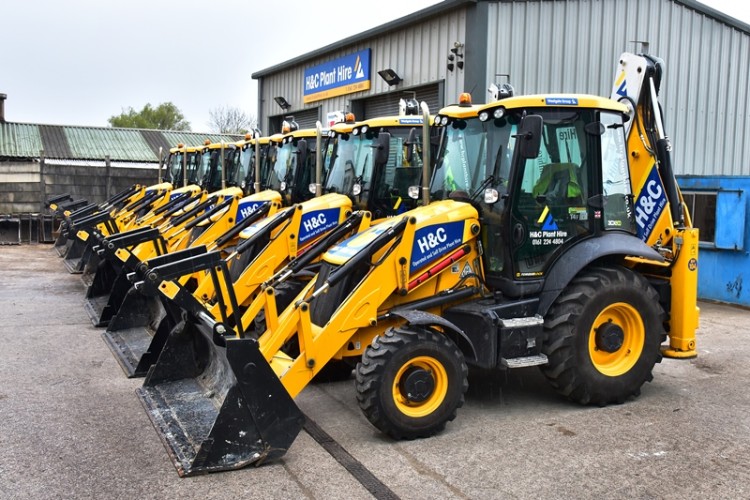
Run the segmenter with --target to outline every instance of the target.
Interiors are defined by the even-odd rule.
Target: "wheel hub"
[[[402,394],[409,402],[416,403],[420,403],[426,401],[431,395],[435,388],[435,381],[431,373],[424,369],[416,367],[411,367],[403,376],[400,383],[400,389]]]
[[[610,321],[603,324],[596,329],[596,333],[595,340],[597,349],[610,353],[613,353],[619,350],[624,344],[624,331],[620,326]]]

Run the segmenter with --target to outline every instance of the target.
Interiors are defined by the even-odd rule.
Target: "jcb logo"
[[[431,249],[433,249],[442,243],[444,243],[447,241],[447,237],[446,232],[444,228],[439,228],[433,233],[429,233],[422,237],[417,240],[420,252],[423,254],[427,253]]]
[[[647,184],[645,192],[646,192],[646,196],[641,197],[636,208],[636,221],[640,228],[645,228],[651,216],[657,208],[660,201],[663,195],[663,191],[660,185],[654,180],[650,180]]]
[[[305,230],[309,232],[313,231],[318,228],[326,225],[327,221],[324,213],[321,213],[315,216],[303,221],[303,226]]]

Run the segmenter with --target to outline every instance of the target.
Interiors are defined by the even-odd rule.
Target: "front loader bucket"
[[[60,226],[58,235],[54,243],[53,247],[59,257],[64,257],[69,249],[68,240],[69,242],[68,233],[68,226],[67,222],[63,221]]]
[[[74,274],[81,274],[83,270],[84,260],[84,256],[88,256],[91,251],[89,243],[78,238],[75,238],[72,244],[68,249],[64,256],[64,264],[69,273]]]
[[[127,278],[127,274],[121,266],[117,267],[108,260],[100,260],[92,280],[87,289],[84,306],[93,324],[98,327],[107,326],[112,318],[117,314],[128,292],[134,286]]]
[[[96,273],[98,272],[99,266],[102,261],[98,253],[94,249],[90,254],[87,260],[83,261],[83,269],[81,279],[83,283],[87,288],[91,286],[95,279]]]
[[[142,387],[136,391],[181,477],[241,468],[251,464],[259,465],[283,456],[302,428],[304,417],[260,352],[255,339],[225,339],[226,347],[219,347],[212,342],[210,333],[200,331],[190,318],[178,324],[171,333],[157,364],[152,367]]]
[[[107,330],[101,334],[103,338],[129,378],[145,376],[151,366],[156,362],[169,335],[171,328],[175,326],[176,321],[171,320],[158,296],[146,296],[141,293],[125,280],[131,286],[126,292],[118,311],[108,321]]]

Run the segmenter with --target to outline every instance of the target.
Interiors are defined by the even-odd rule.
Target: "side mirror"
[[[527,115],[521,121],[519,133],[514,136],[517,138],[517,145],[522,158],[527,159],[535,158],[539,156],[542,134],[543,120],[540,115]]]
[[[386,164],[388,160],[390,151],[390,144],[391,134],[386,132],[380,132],[376,140],[374,158],[374,163],[377,165]]]
[[[302,138],[297,141],[297,151],[295,151],[299,154],[298,161],[298,165],[304,165],[309,151],[309,147],[306,139]]]
[[[409,133],[406,143],[407,149],[406,156],[406,160],[410,166],[412,164],[415,148],[418,143],[417,128],[412,128]]]

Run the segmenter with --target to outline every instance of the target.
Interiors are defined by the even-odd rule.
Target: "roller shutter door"
[[[293,116],[300,129],[315,128],[316,123],[319,119],[319,107],[308,109],[300,110],[281,115],[273,116],[269,118],[270,129],[268,132],[268,136],[281,131],[281,122],[288,116]]]
[[[435,114],[444,105],[440,91],[441,87],[438,83],[411,89],[408,91],[393,91],[375,96],[371,98],[362,100],[362,110],[365,119],[381,116],[388,116],[397,115],[399,110],[398,105],[400,99],[407,99],[416,93],[416,98],[419,102],[424,101],[428,104],[431,114]]]

